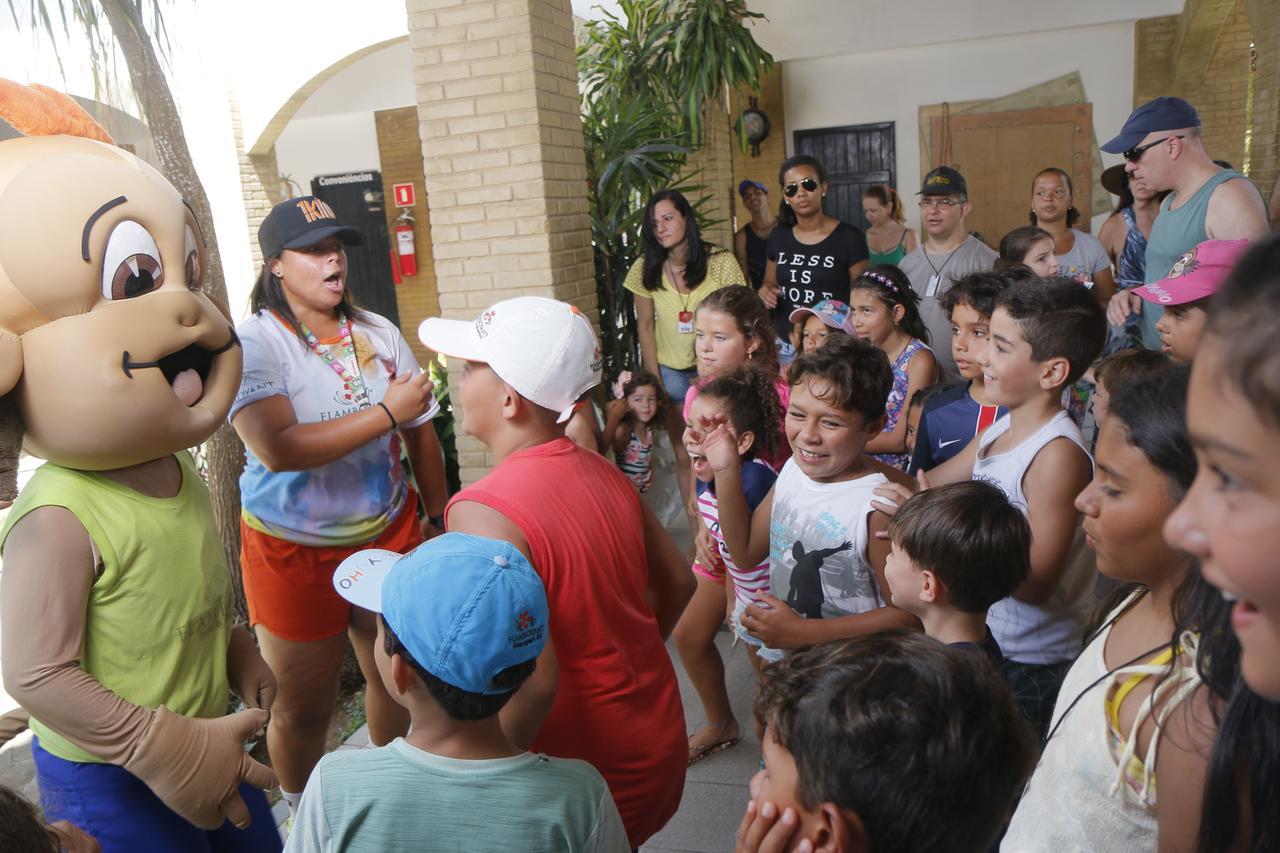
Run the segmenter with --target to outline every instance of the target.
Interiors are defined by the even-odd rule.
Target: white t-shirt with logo
[[[408,494],[408,485],[400,459],[400,441],[396,431],[390,431],[329,464],[302,471],[270,472],[247,447],[246,465],[240,480],[244,523],[259,531],[297,544],[331,546],[365,543],[375,538],[399,515]],[[244,369],[239,393],[228,415],[230,421],[243,407],[273,395],[288,398],[299,424],[329,421],[359,410],[355,399],[336,372],[273,314],[262,310],[236,328],[244,350]],[[380,316],[365,311],[363,319],[352,321],[352,336],[370,404],[384,399],[391,379],[399,375],[420,373],[419,365],[399,329]],[[403,430],[418,427],[432,419],[440,409],[433,399],[427,414],[398,426]],[[319,344],[341,363],[344,349],[338,339],[320,339]]]

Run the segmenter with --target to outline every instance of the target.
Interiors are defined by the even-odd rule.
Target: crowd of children
[[[931,337],[919,290],[899,267],[841,255],[849,287],[820,300],[778,283],[801,267],[806,228],[821,230],[822,169],[803,157],[783,168],[784,193],[800,206],[787,262],[770,261],[761,278],[779,292],[718,284],[676,317],[694,358],[678,388],[670,369],[621,375],[597,438],[579,445],[565,431],[600,378],[599,344],[581,311],[554,300],[526,297],[491,305],[475,322],[427,320],[420,333],[425,345],[464,363],[457,399],[463,428],[493,451],[497,467],[426,521],[449,531],[411,549],[380,539],[349,554],[331,575],[335,594],[370,618],[366,672],[411,727],[375,748],[328,754],[303,776],[287,851],[439,849],[636,850],[679,808],[686,767],[739,744],[745,723],[734,717],[716,636],[724,624],[746,646],[757,687],[754,715],[763,750],[736,840],[739,851],[1218,851],[1280,850],[1280,591],[1274,557],[1280,536],[1280,361],[1268,336],[1280,320],[1280,240],[1203,240],[1131,296],[1164,310],[1154,324],[1162,348],[1108,352],[1107,280],[1090,237],[1073,229],[1070,177],[1054,168],[1035,176],[1032,224],[1004,236],[995,269],[963,273],[927,304],[949,322],[949,338]],[[655,437],[679,419],[694,547],[683,555],[640,497],[654,486]],[[96,849],[74,820],[45,825],[21,799],[0,788],[0,845],[7,849]],[[687,733],[667,638],[703,706],[705,725]],[[84,783],[37,754],[43,789],[74,804]],[[954,170],[934,182],[964,189]],[[1091,423],[1071,405],[1090,399]]]

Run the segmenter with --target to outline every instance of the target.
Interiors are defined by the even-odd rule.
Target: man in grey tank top
[[[1152,229],[1146,252],[1145,283],[1150,284],[1166,276],[1176,261],[1206,239],[1259,239],[1269,233],[1266,209],[1260,190],[1242,174],[1216,165],[1204,148],[1199,115],[1192,105],[1181,98],[1159,97],[1135,109],[1116,137],[1101,146],[1103,151],[1124,156],[1126,170],[1136,182],[1152,192],[1170,191]],[[1143,345],[1151,349],[1160,349],[1160,339],[1154,328],[1163,310],[1126,290],[1115,294],[1108,309],[1108,322],[1120,326],[1130,314],[1141,310]]]

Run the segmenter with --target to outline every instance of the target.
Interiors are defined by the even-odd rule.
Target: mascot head
[[[0,142],[0,393],[12,396],[25,427],[25,446],[30,453],[72,468],[101,471],[152,460],[204,442],[223,422],[239,386],[242,362],[239,344],[229,320],[204,293],[206,248],[198,221],[175,188],[155,169],[115,145],[71,98],[43,87],[26,87],[0,79],[0,117],[28,136]]]

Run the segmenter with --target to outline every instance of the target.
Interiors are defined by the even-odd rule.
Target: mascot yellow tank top
[[[152,709],[161,704],[185,716],[207,718],[227,713],[229,693],[225,660],[233,608],[231,586],[207,491],[188,452],[177,454],[182,470],[182,486],[174,498],[151,498],[93,472],[71,470],[49,462],[38,469],[15,503],[0,534],[0,549],[15,522],[41,506],[61,506],[72,512],[87,530],[101,558],[102,572],[92,585],[87,606],[81,668],[127,702]],[[101,761],[33,718],[30,725],[45,750],[70,761],[100,763]]]

